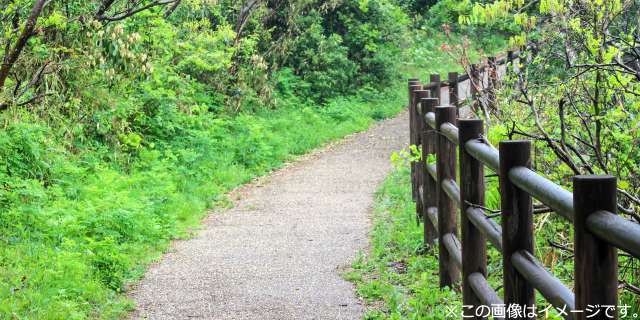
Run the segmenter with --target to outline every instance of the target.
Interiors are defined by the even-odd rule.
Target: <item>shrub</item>
[[[348,48],[342,45],[342,36],[335,34],[325,37],[325,28],[319,23],[322,19],[315,10],[307,16],[301,18],[300,22],[306,33],[304,37],[299,37],[294,44],[292,53],[287,62],[296,70],[296,74],[310,84],[309,96],[317,101],[325,101],[330,97],[347,93],[355,87],[353,79],[357,74],[358,66],[348,58]]]

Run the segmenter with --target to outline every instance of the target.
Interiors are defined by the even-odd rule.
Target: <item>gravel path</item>
[[[202,223],[207,227],[191,240],[175,241],[172,250],[164,255],[162,261],[149,267],[146,276],[131,293],[138,308],[131,314],[131,318],[164,319],[205,318],[210,319],[361,319],[364,306],[356,296],[352,284],[342,279],[337,269],[347,265],[357,257],[360,249],[368,246],[368,230],[370,226],[370,213],[375,191],[391,169],[390,155],[408,145],[408,113],[404,112],[397,117],[380,123],[374,128],[343,140],[302,161],[275,172],[261,183],[245,186],[239,190],[242,199],[235,202],[234,209],[211,213]]]
[[[234,202],[234,209],[211,213],[203,222],[205,229],[192,239],[175,241],[170,252],[164,255],[161,262],[151,265],[144,278],[133,290],[131,295],[138,308],[130,314],[132,318],[161,319],[203,318],[208,319],[361,319],[364,306],[356,296],[353,285],[341,278],[339,269],[354,260],[361,249],[367,247],[371,208],[376,190],[391,169],[389,157],[392,153],[408,146],[409,127],[408,112],[404,112],[397,117],[380,123],[374,128],[334,143],[314,154],[275,172],[258,184],[245,185],[230,196],[235,200],[238,193],[242,199]],[[467,96],[468,84],[464,81],[460,86],[463,98]],[[446,89],[442,98],[443,106],[449,102]],[[469,111],[461,110],[463,118]]]

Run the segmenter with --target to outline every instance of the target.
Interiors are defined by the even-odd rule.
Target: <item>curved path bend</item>
[[[276,171],[269,178],[270,182],[244,186],[239,191],[242,200],[234,201],[235,208],[224,211],[211,213],[203,222],[205,229],[189,240],[175,241],[170,252],[165,254],[160,262],[151,265],[144,278],[131,292],[138,308],[131,314],[131,318],[161,319],[361,319],[364,306],[356,296],[353,285],[340,277],[338,269],[354,260],[361,249],[368,246],[368,231],[370,227],[370,213],[376,190],[391,169],[390,154],[408,146],[409,128],[407,111],[395,118],[381,122],[368,131],[356,134],[326,148],[302,161]]]
[[[204,230],[189,240],[174,241],[171,251],[163,255],[162,261],[151,265],[145,276],[130,294],[138,307],[129,315],[138,319],[360,319],[365,308],[355,294],[355,287],[340,276],[339,269],[354,261],[360,250],[369,245],[370,214],[374,200],[374,193],[392,168],[389,158],[392,153],[408,147],[409,127],[408,111],[394,118],[378,123],[375,127],[332,144],[316,153],[275,172],[261,183],[245,185],[232,195],[240,194],[242,200],[234,201],[235,208],[219,212],[213,212],[203,220]],[[468,80],[460,84],[461,100],[467,96],[469,89]],[[442,95],[442,105],[448,104],[448,94],[445,89]],[[461,108],[461,118],[469,117],[469,109]]]

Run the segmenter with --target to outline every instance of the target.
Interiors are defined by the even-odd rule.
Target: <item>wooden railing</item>
[[[636,258],[640,258],[640,225],[616,214],[616,178],[609,175],[580,175],[573,178],[573,194],[542,176],[531,170],[531,142],[527,140],[512,140],[499,142],[499,152],[483,139],[483,119],[457,119],[457,84],[470,77],[451,74],[446,84],[452,97],[453,106],[439,106],[440,89],[443,85],[438,75],[431,75],[429,84],[419,84],[419,79],[409,79],[411,143],[420,146],[422,153],[422,162],[412,164],[412,183],[418,214],[424,221],[424,246],[439,246],[439,277],[440,287],[460,288],[462,292],[463,302],[465,315],[478,319],[486,319],[486,306],[503,305],[505,309],[512,305],[532,307],[536,305],[535,289],[567,319],[607,319],[618,318],[618,308],[588,313],[588,308],[618,305],[618,247]],[[574,293],[534,258],[533,197],[573,224],[574,230]],[[499,175],[501,203],[501,226],[485,216],[485,166]],[[487,240],[502,254],[504,302],[487,281]],[[427,158],[435,153],[435,164],[427,164]],[[520,319],[536,318],[527,316],[528,310]]]

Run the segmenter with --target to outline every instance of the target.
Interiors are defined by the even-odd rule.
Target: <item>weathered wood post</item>
[[[409,78],[408,83],[408,100],[409,102],[408,107],[410,107],[412,102],[412,90],[411,86],[416,85],[418,85],[420,82],[418,78]]]
[[[415,90],[414,92],[415,110],[413,110],[414,114],[414,119],[415,137],[416,141],[414,145],[419,146],[424,143],[421,137],[421,132],[423,131],[424,115],[422,115],[421,104],[421,99],[429,97],[429,90]],[[420,198],[419,188],[424,184],[422,175],[423,167],[422,163],[415,163],[416,185],[416,221],[418,226],[422,217],[423,207],[423,200],[421,196]]]
[[[418,90],[417,89],[420,84],[420,81],[418,80],[411,80],[407,83],[409,83],[408,88],[408,97],[409,103],[408,108],[411,109],[411,106],[414,105],[413,98],[414,97],[413,92],[414,90]],[[410,127],[410,134],[412,133],[411,128],[413,127]],[[422,89],[421,86],[420,89]],[[414,79],[416,78],[411,78]]]
[[[415,90],[419,87],[416,86],[420,85],[420,81],[418,80],[412,80],[418,78],[411,78],[408,82],[408,103],[409,101],[408,108],[410,112],[413,104],[413,96],[414,98],[413,91]],[[411,111],[410,113],[410,143],[411,141],[411,137],[413,134],[413,122],[411,122]]]
[[[413,92],[415,89],[414,85],[415,86],[421,85],[419,79],[415,78],[410,78],[408,82],[408,102],[409,102],[408,106],[409,110],[413,104]],[[411,126],[410,128],[410,135],[411,133]]]
[[[437,98],[438,100],[438,104],[436,105],[440,105],[441,93],[441,86],[440,75],[438,74],[431,74],[430,77],[430,82],[435,83],[435,88],[431,90],[430,95],[430,97]]]
[[[423,184],[423,212],[422,212],[424,224],[424,247],[436,245],[434,239],[438,238],[437,226],[428,218],[428,210],[431,208],[437,208],[437,188],[436,181],[429,172],[427,161],[428,156],[436,153],[436,135],[433,128],[426,122],[424,118],[427,113],[435,113],[435,109],[440,99],[434,98],[422,98],[421,103],[422,114],[421,116],[423,127],[421,134],[422,142],[422,160],[423,168],[421,172]]]
[[[410,145],[415,145],[417,138],[417,131],[415,127],[415,107],[417,103],[415,97],[414,91],[423,89],[422,84],[410,85],[410,103],[409,107],[410,125]],[[411,170],[412,195],[412,199],[417,202],[417,184],[415,166],[415,162],[411,162],[410,166]]]
[[[456,145],[441,133],[441,126],[445,123],[454,123],[456,119],[456,108],[452,106],[437,106],[435,114],[436,116],[436,129],[438,133],[436,137],[436,161],[437,181],[436,179],[438,220],[439,254],[439,264],[440,288],[448,287],[453,289],[455,284],[459,282],[460,278],[460,272],[448,250],[444,245],[443,236],[449,233],[458,236],[458,217],[457,208],[453,200],[451,200],[442,187],[444,179],[457,180],[456,174],[457,168],[457,154]]]
[[[524,250],[534,255],[533,210],[532,197],[526,192],[514,185],[509,178],[509,171],[515,167],[525,167],[531,169],[531,142],[527,140],[513,140],[509,141],[500,141],[499,146],[500,170],[499,175],[501,203],[501,213],[503,248],[503,259],[504,303],[508,306],[512,304],[535,306],[536,299],[534,288],[514,267],[511,261],[512,255],[518,251]]]
[[[488,72],[488,89],[489,87],[488,96],[488,109],[496,111],[496,91],[498,80],[498,73],[496,61],[496,57],[488,57],[488,66],[487,70]]]
[[[456,117],[455,121],[451,123],[457,126],[457,119],[459,119],[459,86],[457,78],[458,78],[458,72],[448,72],[449,94],[449,105],[456,107]]]
[[[618,305],[618,252],[617,248],[605,241],[598,239],[589,232],[587,222],[591,213],[602,210],[616,214],[616,198],[617,186],[616,177],[609,175],[580,175],[573,178],[574,219],[574,240],[575,304],[576,310],[586,310],[589,305],[593,306]],[[618,319],[618,308],[608,311],[608,317],[603,309],[597,314],[588,319]],[[576,314],[576,319],[587,319],[587,311]]]
[[[534,44],[531,48],[531,52],[530,59],[531,61],[528,62],[533,62],[537,56],[539,52],[538,47],[535,45]]]
[[[477,64],[472,64],[470,71],[470,95],[472,99],[472,106],[473,110],[477,115],[479,112],[479,92],[478,87],[479,89],[480,81],[479,68]]]
[[[467,217],[467,210],[472,207],[468,203],[485,206],[485,191],[484,164],[473,157],[465,150],[465,144],[470,140],[480,138],[484,132],[483,119],[460,119],[459,124],[459,132],[460,176],[460,195],[462,258],[462,283],[463,305],[470,305],[474,308],[463,310],[466,316],[470,316],[476,319],[487,319],[483,317],[476,317],[477,309],[483,304],[471,287],[469,281],[469,276],[477,271],[487,278],[487,265],[486,240],[484,236]]]

